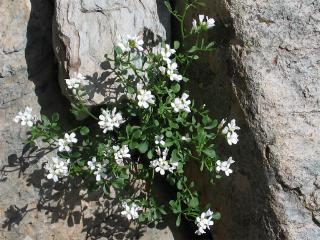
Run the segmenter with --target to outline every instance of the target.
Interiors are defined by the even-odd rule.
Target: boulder
[[[59,112],[63,127],[68,128],[74,126],[74,120],[69,113],[69,101],[61,95],[58,79],[57,63],[52,45],[52,21],[54,13],[54,2],[49,0],[1,0],[0,5],[0,157],[0,187],[1,191],[0,204],[0,239],[14,240],[21,239],[27,240],[44,239],[78,240],[87,239],[186,239],[187,233],[180,232],[174,227],[174,223],[157,227],[150,227],[131,225],[119,212],[119,205],[115,200],[115,196],[102,197],[100,192],[87,193],[77,181],[56,183],[47,180],[42,165],[56,153],[42,149],[39,141],[40,150],[32,151],[25,144],[27,129],[12,121],[18,112],[28,106],[32,108],[32,113],[39,118],[41,113],[50,116],[54,112]],[[103,14],[98,11],[98,0],[96,5],[87,1],[82,1],[83,6],[90,11],[96,11],[97,15]],[[124,22],[122,27],[131,29],[129,23]],[[106,39],[94,39],[101,41],[101,45],[107,44]],[[128,14],[133,14],[132,9],[127,9]],[[142,24],[136,14],[136,22]],[[145,7],[151,7],[146,2]]]
[[[57,0],[55,4],[54,29],[54,48],[59,64],[59,80],[63,93],[71,99],[66,87],[65,79],[69,78],[78,73],[86,76],[85,87],[87,95],[87,99],[86,104],[92,106],[99,105],[110,101],[114,101],[118,96],[119,90],[112,77],[102,73],[109,67],[106,61],[105,55],[112,55],[114,46],[128,35],[134,36],[139,35],[147,42],[153,41],[158,42],[169,38],[170,28],[170,17],[164,6],[162,1],[156,0],[130,0],[126,1],[120,0],[105,1],[99,0]]]
[[[192,18],[196,18],[199,13],[203,13],[216,19],[216,27],[206,35],[211,40],[216,40],[216,50],[192,70],[196,80],[191,85],[193,96],[208,105],[213,115],[221,119],[226,116],[236,118],[241,127],[239,144],[234,148],[226,148],[222,146],[224,152],[233,156],[237,166],[233,175],[224,179],[212,187],[206,183],[202,176],[191,170],[190,175],[198,179],[205,201],[213,203],[216,209],[222,211],[222,218],[213,229],[213,235],[220,239],[320,239],[319,214],[320,130],[320,84],[319,77],[320,31],[319,1],[298,1],[285,0],[281,1],[227,0],[207,1],[206,8],[191,14],[188,18],[186,24],[191,25]],[[182,1],[177,1],[180,7]]]

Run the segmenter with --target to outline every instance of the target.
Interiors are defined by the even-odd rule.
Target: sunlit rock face
[[[111,58],[114,46],[129,35],[142,37],[147,45],[151,43],[158,43],[167,39],[170,34],[170,17],[168,12],[163,5],[163,1],[155,0],[144,0],[140,1],[134,0],[114,0],[110,1],[94,0],[59,0],[55,2],[54,30],[54,47],[59,63],[59,75],[60,85],[64,94],[70,96],[65,83],[65,79],[72,77],[75,73],[80,73],[87,76],[87,81],[85,81],[87,97],[86,104],[93,106],[102,104],[117,99],[121,90],[116,83],[114,83],[113,76],[105,72],[110,68],[105,56],[107,53]]]

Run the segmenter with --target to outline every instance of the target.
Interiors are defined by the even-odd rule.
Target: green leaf
[[[214,150],[212,149],[207,149],[203,150],[203,154],[204,152],[208,157],[213,158],[217,155],[216,154]]]
[[[183,76],[183,80],[184,82],[188,82],[190,79],[186,77]]]
[[[205,115],[202,119],[203,124],[205,125],[209,125],[212,121],[210,117],[206,115],[206,117]]]
[[[54,122],[58,122],[59,120],[59,114],[57,113],[53,113],[52,118],[53,123]]]
[[[151,150],[149,150],[147,154],[148,159],[151,159],[149,160],[153,159],[153,151]]]
[[[171,131],[166,131],[166,137],[171,138],[173,135]]]
[[[124,179],[120,178],[113,180],[112,183],[111,183],[114,188],[121,188],[124,184]]]
[[[133,94],[135,91],[133,87],[129,86],[127,87],[128,93]]]
[[[198,198],[194,197],[192,197],[192,198],[189,202],[189,206],[193,208],[195,208],[199,205],[199,201]]]
[[[81,153],[79,152],[73,152],[72,155],[73,158],[79,158],[81,155]]]
[[[174,93],[178,93],[180,90],[180,85],[177,83],[173,85],[172,88],[171,88]]]
[[[148,149],[148,142],[144,142],[140,144],[139,143],[138,149],[140,153],[146,153]]]
[[[193,46],[187,51],[190,53],[192,53],[198,50],[198,47],[197,46]]]
[[[165,147],[170,147],[175,143],[172,141],[166,141],[165,143]]]
[[[122,49],[120,47],[116,46],[114,49],[114,50],[117,56],[118,55],[122,54]]]
[[[179,214],[176,221],[176,226],[180,226],[181,222],[181,214]]]
[[[219,212],[215,212],[213,215],[213,219],[218,220],[221,218],[221,214]]]
[[[133,139],[140,139],[141,135],[142,135],[142,131],[139,129],[135,131],[134,130],[133,136],[132,134]]]
[[[46,126],[50,125],[50,120],[46,117],[48,116],[42,115],[41,114],[41,119],[43,123],[44,126]]]
[[[81,127],[80,132],[81,135],[84,136],[88,134],[89,134],[90,131],[88,127],[84,126],[85,127]]]
[[[177,49],[175,50],[179,49],[180,45],[180,42],[178,41],[174,41],[174,49]]]
[[[180,159],[179,154],[178,156],[178,152],[175,148],[172,152],[171,157],[170,159],[175,162],[179,161]]]
[[[168,214],[167,213],[165,210],[165,206],[162,206],[158,208],[159,212],[164,215]]]

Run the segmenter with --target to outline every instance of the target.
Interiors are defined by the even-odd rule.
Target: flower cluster
[[[155,97],[156,96],[152,95],[151,91],[147,90],[145,90],[141,88],[142,89],[138,89],[138,93],[137,97],[138,101],[138,106],[145,109],[149,108],[149,106],[154,104],[155,102]]]
[[[170,47],[167,43],[164,48],[161,48],[160,53],[162,57],[162,58],[166,64],[166,66],[160,66],[159,69],[162,75],[164,75],[168,76],[171,81],[175,81],[179,82],[183,79],[182,75],[179,74],[178,69],[178,65],[177,63],[172,61],[170,58],[175,52],[175,50],[170,48]]]
[[[198,217],[196,218],[196,222],[198,229],[195,233],[199,235],[204,234],[206,229],[210,229],[210,226],[213,225],[214,222],[212,220],[213,216],[213,212],[209,209],[205,212],[201,213],[200,217]]]
[[[129,149],[127,145],[123,145],[120,149],[120,147],[116,145],[117,146],[113,146],[114,154],[114,156],[116,163],[120,165],[121,166],[123,166],[123,160],[127,158],[130,158],[131,156],[129,152]]]
[[[77,177],[84,186],[103,191],[106,196],[112,190],[123,203],[121,214],[140,223],[156,221],[169,211],[177,216],[176,224],[180,225],[181,215],[194,219],[198,229],[196,234],[204,234],[213,224],[213,220],[219,220],[219,214],[206,209],[204,213],[199,198],[201,194],[197,192],[197,182],[192,182],[184,171],[186,166],[199,166],[200,170],[213,181],[220,179],[222,174],[228,176],[233,172],[231,166],[234,162],[231,156],[226,162],[219,160],[219,154],[215,148],[216,138],[225,138],[230,146],[238,142],[238,127],[233,119],[227,125],[225,119],[218,125],[216,120],[211,117],[206,106],[199,107],[195,102],[191,101],[182,81],[190,80],[184,74],[199,57],[212,50],[213,43],[202,37],[202,33],[215,25],[214,20],[201,14],[198,20],[193,20],[193,27],[181,35],[183,41],[187,35],[198,41],[194,44],[174,41],[174,50],[167,43],[153,48],[143,48],[144,42],[140,36],[128,36],[114,48],[114,57],[108,57],[112,67],[108,71],[117,83],[127,91],[127,98],[120,102],[115,103],[117,107],[101,108],[101,113],[97,114],[87,105],[84,78],[79,72],[66,81],[67,88],[73,93],[72,112],[76,117],[85,115],[95,121],[95,126],[90,130],[91,121],[82,121],[67,133],[59,123],[59,115],[42,116],[42,121],[35,122],[31,108],[26,108],[24,112],[19,112],[14,121],[23,125],[32,126],[29,142],[35,144],[35,139],[41,139],[49,145],[57,148],[57,156],[45,164],[46,176],[55,182],[64,177]],[[152,190],[158,175],[175,186],[177,193],[167,202],[159,201]],[[174,14],[181,25],[181,32],[186,30],[184,19],[186,15],[174,10]],[[191,8],[190,1],[186,1],[187,9]],[[182,70],[180,75],[178,68]]]
[[[106,170],[106,165],[108,162],[109,161],[102,162],[104,163],[98,162],[97,163],[97,159],[98,158],[94,157],[90,160],[92,161],[88,161],[87,164],[90,170],[92,171],[96,178],[96,181],[101,181],[103,179],[107,179]]]
[[[122,205],[122,207],[125,209],[120,213],[125,216],[127,216],[125,217],[129,220],[134,220],[138,218],[139,216],[139,215],[138,211],[142,210],[141,207],[134,203],[133,203],[130,205],[128,205],[125,201]]]
[[[231,163],[232,165],[235,161],[231,158],[233,157],[229,157],[227,161],[222,161],[218,160],[216,163],[217,164],[216,169],[217,172],[223,171],[227,177],[228,176],[234,171],[231,168],[230,170]]]
[[[161,175],[165,175],[166,171],[168,171],[172,172],[177,168],[178,164],[178,162],[170,161],[167,160],[168,150],[166,147],[162,153],[161,150],[159,147],[157,147],[156,152],[159,158],[150,162],[150,166],[155,169],[155,171],[160,173]]]
[[[68,88],[69,89],[75,90],[80,88],[81,85],[86,78],[80,73],[76,73],[74,76],[69,79],[67,79],[65,80]]]
[[[215,26],[215,20],[213,18],[209,18],[208,16],[203,15],[199,15],[199,21],[198,23],[196,19],[193,19],[192,24],[193,25],[192,29],[197,32],[197,31],[210,29],[211,28]]]
[[[78,141],[74,132],[70,133],[71,134],[65,133],[65,134],[63,139],[58,139],[57,142],[59,152],[71,152],[71,146],[73,143],[77,143]]]
[[[23,126],[27,125],[27,126],[31,127],[35,124],[36,120],[36,119],[32,114],[32,108],[30,107],[26,107],[24,111],[19,111],[17,115],[15,116],[14,121],[14,122],[19,123]]]
[[[160,49],[160,55],[161,55],[163,60],[168,64],[172,63],[171,62],[171,61],[170,57],[177,52],[176,51],[175,49],[171,49],[169,45],[170,44],[165,44],[165,46]]]
[[[130,52],[132,50],[143,51],[143,46],[144,42],[140,36],[133,36],[127,35],[127,38],[122,42],[118,44],[118,47],[124,52]]]
[[[120,112],[117,112],[115,106],[111,112],[107,109],[102,109],[102,113],[99,117],[99,121],[100,120],[98,123],[100,127],[101,128],[103,129],[103,133],[105,133],[108,131],[112,131],[116,128],[119,128],[121,124],[125,122]]]
[[[183,93],[181,98],[175,98],[171,105],[174,111],[177,112],[184,111],[188,113],[191,112],[189,105],[192,103],[190,102],[192,101],[188,100],[189,95],[185,93]]]
[[[226,135],[226,138],[229,145],[235,144],[239,141],[238,138],[238,134],[234,131],[239,130],[240,130],[240,127],[236,126],[236,124],[235,119],[232,119],[222,130],[222,134]],[[224,118],[220,124],[220,126],[223,126],[225,122]]]
[[[45,164],[44,169],[48,171],[47,177],[48,179],[52,179],[55,183],[56,182],[61,178],[68,176],[68,166],[70,162],[70,160],[68,159],[61,159],[57,157],[52,157],[51,161]]]
[[[158,145],[164,146],[165,145],[165,141],[164,140],[163,141],[164,137],[163,135],[156,135],[155,138],[155,144]]]

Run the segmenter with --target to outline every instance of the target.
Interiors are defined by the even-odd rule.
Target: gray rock
[[[68,113],[68,101],[62,96],[58,81],[58,75],[55,56],[52,47],[52,19],[54,12],[54,6],[53,1],[33,0],[5,0],[0,2],[0,21],[1,25],[0,34],[0,187],[1,191],[0,204],[0,239],[14,240],[21,239],[52,239],[71,240],[94,239],[138,239],[141,235],[142,239],[173,239],[173,235],[186,239],[182,233],[172,233],[172,229],[177,231],[174,227],[165,225],[162,229],[132,226],[118,213],[119,209],[114,197],[109,199],[102,198],[100,192],[88,193],[82,189],[77,182],[55,184],[46,180],[42,166],[54,153],[49,153],[38,150],[34,152],[29,151],[24,143],[28,129],[13,123],[13,117],[27,106],[31,106],[35,115],[45,114],[49,115],[53,112],[59,112],[63,126],[67,128],[73,125],[73,120]],[[107,5],[100,5],[99,1],[93,2],[82,1],[83,9],[94,15],[104,15],[98,11],[100,7],[105,8],[110,7],[110,0]],[[107,44],[105,39],[100,40]],[[153,29],[162,32],[163,28],[159,30]],[[100,1],[103,4],[107,1]],[[139,24],[143,24],[138,19]]]
[[[217,41],[217,49],[208,59],[201,62],[202,70],[206,67],[208,71],[204,72],[194,69],[192,73],[198,73],[201,81],[192,85],[193,96],[207,104],[214,115],[220,118],[230,115],[238,120],[241,127],[240,144],[231,151],[237,162],[235,174],[224,183],[218,183],[212,191],[208,191],[209,186],[204,183],[200,184],[205,198],[213,203],[222,213],[222,219],[213,230],[218,239],[320,239],[320,228],[315,216],[319,211],[320,136],[320,95],[319,66],[320,42],[319,1],[277,1],[231,0],[209,1],[203,12],[217,19],[217,26],[208,35],[209,39]],[[189,25],[196,12],[187,21]],[[200,176],[191,170],[191,175]]]
[[[112,55],[114,45],[118,43],[124,37],[128,35],[140,35],[146,40],[160,41],[168,38],[170,31],[170,21],[169,14],[164,7],[162,1],[156,0],[127,0],[129,1],[119,0],[106,1],[98,0],[57,0],[56,4],[54,31],[54,47],[59,63],[59,77],[62,90],[65,95],[70,97],[64,80],[78,72],[89,77],[85,88],[88,95],[87,105],[98,105],[110,101],[114,101],[118,94],[119,90],[117,85],[113,83],[112,77],[102,73],[109,67],[100,64],[106,61],[105,54]]]

